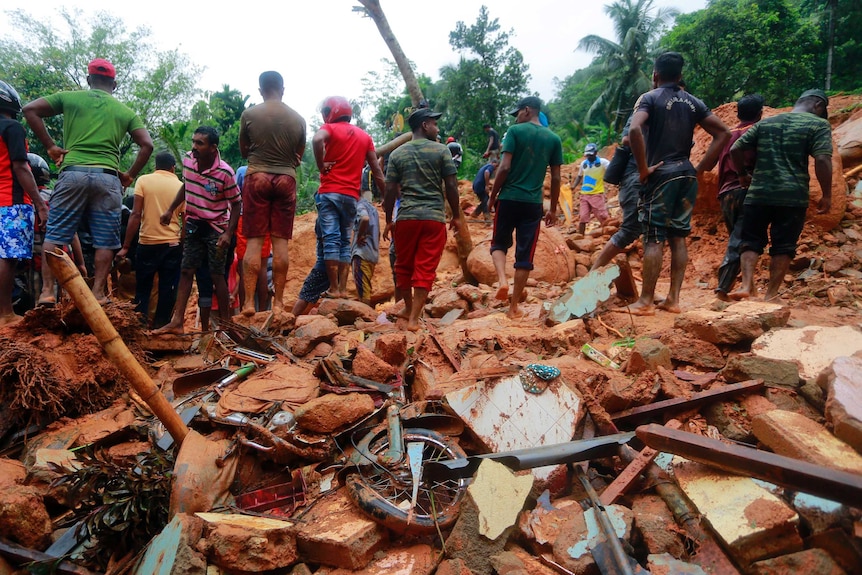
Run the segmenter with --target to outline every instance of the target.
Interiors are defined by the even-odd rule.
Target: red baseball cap
[[[115,78],[115,66],[107,60],[102,58],[96,58],[89,63],[88,68],[88,74],[98,75],[111,78]]]

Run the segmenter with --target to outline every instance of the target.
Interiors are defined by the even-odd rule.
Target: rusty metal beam
[[[618,427],[630,426],[659,415],[689,410],[705,404],[742,394],[749,393],[759,390],[764,386],[763,380],[756,379],[713,388],[709,390],[693,394],[688,398],[678,398],[661,401],[611,414],[611,418]]]
[[[637,427],[636,433],[639,439],[648,446],[661,451],[677,454],[691,460],[706,464],[725,471],[764,480],[783,487],[808,493],[852,506],[858,506],[862,498],[862,476],[817,465],[803,461],[752,448],[727,444],[721,441],[682,431],[671,430],[656,424]]]

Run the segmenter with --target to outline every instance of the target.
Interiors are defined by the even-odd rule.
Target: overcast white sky
[[[249,103],[261,102],[256,86],[259,73],[270,68],[281,72],[286,78],[285,101],[309,120],[326,96],[337,94],[353,99],[361,96],[361,79],[370,70],[384,70],[379,59],[392,57],[372,21],[351,10],[356,0],[289,0],[279,3],[269,0],[247,0],[235,3],[150,0],[142,3],[111,0],[89,0],[76,4],[61,0],[38,0],[34,5],[19,5],[47,21],[64,6],[81,8],[85,13],[103,10],[120,17],[130,26],[146,25],[151,28],[153,40],[159,48],[178,48],[205,70],[198,83],[201,90],[219,90],[224,83],[250,96]],[[451,49],[447,39],[458,21],[473,25],[483,4],[488,5],[491,18],[498,18],[503,30],[514,29],[510,44],[522,52],[532,77],[529,87],[547,101],[555,96],[554,77],[562,79],[591,62],[592,55],[575,49],[580,38],[591,33],[613,39],[613,29],[602,9],[604,2],[577,0],[530,0],[526,2],[475,0],[440,0],[420,3],[403,0],[380,1],[395,34],[407,56],[416,64],[417,72],[438,80],[440,66],[457,62],[459,55]],[[687,13],[705,7],[706,0],[655,0],[655,6],[671,6]],[[0,18],[0,34],[8,33],[8,18]]]

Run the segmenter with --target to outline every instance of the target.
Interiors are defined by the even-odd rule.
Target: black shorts
[[[769,255],[788,255],[795,258],[797,243],[805,224],[807,206],[778,206],[754,204],[744,206],[740,252],[753,251],[762,254],[766,245],[770,243]]]
[[[506,253],[513,243],[512,233],[515,232],[515,259],[514,268],[532,270],[534,254],[539,234],[540,225],[544,215],[544,208],[542,203],[534,203],[509,200],[499,200],[496,205],[496,211],[490,251],[502,251]]]

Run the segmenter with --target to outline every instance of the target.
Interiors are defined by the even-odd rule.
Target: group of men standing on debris
[[[120,213],[123,191],[147,163],[154,143],[138,117],[111,95],[116,86],[114,65],[100,58],[88,65],[89,90],[54,94],[23,106],[24,117],[61,172],[48,207],[40,198],[26,161],[23,131],[15,118],[23,108],[13,87],[0,82],[0,134],[8,163],[0,171],[0,263],[0,324],[12,322],[8,262],[26,256],[27,231],[33,229],[34,209],[46,229],[45,252],[69,244],[83,218],[88,221],[96,251],[93,293],[100,302],[107,301],[107,278],[113,259],[125,257],[138,230],[141,238],[137,256],[139,309],[145,313],[154,274],[160,275],[156,333],[181,333],[195,271],[208,267],[222,319],[228,319],[230,309],[226,271],[237,234],[244,236],[242,314],[252,316],[265,248],[271,241],[273,262],[273,310],[282,310],[296,202],[296,174],[306,147],[305,119],[283,102],[284,82],[278,72],[266,71],[258,79],[263,103],[245,110],[240,121],[240,151],[248,161],[240,190],[234,170],[219,157],[219,132],[205,125],[194,131],[191,150],[183,160],[182,182],[174,174],[176,159],[167,151],[156,155],[156,173],[139,178],[128,233],[121,243]],[[652,90],[639,97],[622,140],[631,157],[621,179],[622,226],[598,255],[594,269],[607,263],[643,233],[643,293],[628,309],[637,315],[652,315],[656,307],[676,313],[688,258],[686,242],[697,191],[697,175],[720,164],[720,199],[730,238],[717,290],[719,297],[738,299],[754,295],[754,264],[771,240],[770,279],[766,299],[775,298],[792,259],[808,205],[807,157],[813,156],[822,194],[818,210],[830,210],[832,135],[826,117],[829,98],[819,89],[804,92],[791,113],[759,121],[764,100],[756,95],[743,96],[738,105],[740,125],[730,131],[704,103],[680,87],[684,59],[677,53],[664,53],[655,61]],[[318,262],[310,272],[293,312],[301,313],[322,296],[344,298],[351,265],[360,299],[370,302],[370,275],[377,260],[377,209],[362,205],[359,183],[366,165],[373,184],[384,192],[385,237],[391,236],[395,244],[394,281],[406,304],[407,329],[416,330],[446,242],[446,202],[451,213],[449,228],[457,234],[462,226],[452,145],[438,143],[440,113],[421,105],[407,118],[413,138],[390,154],[385,176],[369,135],[352,123],[352,106],[344,97],[327,97],[321,109],[324,122],[311,141],[322,181],[315,198],[317,209]],[[542,222],[556,225],[563,158],[561,140],[540,121],[542,102],[529,95],[510,112],[516,119],[503,140],[487,125],[489,169],[474,181],[483,211],[495,211],[491,253],[498,279],[497,299],[509,302],[509,317],[518,317]],[[661,269],[665,242],[671,250],[670,290],[656,306],[655,289]],[[712,136],[712,142],[697,167],[689,159],[696,124]],[[119,171],[120,143],[128,133],[139,149],[129,171]],[[58,146],[44,124],[44,118],[63,114],[63,148]],[[43,265],[44,286],[38,303],[49,306],[56,301],[49,265]],[[506,253],[515,245],[514,283],[511,296],[506,271]],[[608,168],[591,148],[585,171]],[[543,185],[550,167],[550,207],[545,213]],[[730,292],[741,266],[742,287]]]

